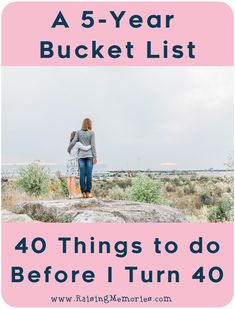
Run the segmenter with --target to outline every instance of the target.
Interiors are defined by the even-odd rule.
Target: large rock
[[[33,222],[33,220],[26,214],[16,214],[10,211],[3,209],[2,212],[2,222],[5,223],[18,223]]]
[[[82,209],[98,203],[96,199],[92,198],[93,199],[76,199],[68,200],[70,199],[56,200],[43,200],[31,201],[18,204],[13,207],[12,211],[18,214],[26,214],[35,220],[43,221],[48,222],[70,222],[74,219],[77,214],[79,209]]]
[[[121,223],[138,222],[187,222],[185,216],[176,209],[168,206],[143,203],[138,202],[106,200],[98,200],[93,198],[91,199],[56,200],[48,200],[29,202],[24,202],[26,203],[16,205],[13,210],[16,214],[26,214],[35,220],[47,222],[70,222],[78,223],[107,222]]]

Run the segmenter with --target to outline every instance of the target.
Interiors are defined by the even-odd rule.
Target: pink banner
[[[224,306],[231,300],[233,293],[233,224],[130,224],[74,224],[34,223],[16,224],[6,223],[2,225],[3,237],[3,255],[2,259],[3,287],[3,297],[8,304],[15,306],[69,306],[73,307],[96,306],[153,306],[177,307],[186,306]],[[101,251],[99,241],[106,242]]]
[[[82,2],[29,3],[24,2],[9,4],[5,9],[2,16],[2,66],[121,66],[229,66],[233,65],[233,12],[226,4],[218,2],[166,3],[156,2],[142,3],[104,2],[100,3]]]

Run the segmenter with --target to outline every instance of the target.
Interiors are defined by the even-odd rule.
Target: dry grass
[[[14,181],[8,181],[10,182],[6,182],[2,183],[2,195],[1,193],[2,208],[9,210],[12,210],[12,207],[17,204],[20,203],[40,199],[43,197],[39,197],[31,196],[26,193],[18,187],[17,186]],[[50,196],[46,197],[49,198],[50,198]]]

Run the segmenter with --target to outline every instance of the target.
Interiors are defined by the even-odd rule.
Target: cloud
[[[3,161],[30,161],[38,159],[51,162],[64,163],[67,157],[66,150],[70,132],[75,129],[79,129],[83,118],[88,116],[93,119],[96,134],[98,158],[100,163],[106,164],[109,169],[144,168],[159,169],[162,162],[175,162],[179,168],[222,168],[228,154],[233,148],[233,127],[232,68],[226,67],[4,67],[3,72],[3,92],[2,121]]]

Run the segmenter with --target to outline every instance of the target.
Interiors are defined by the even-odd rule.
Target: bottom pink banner
[[[4,223],[2,227],[3,246],[2,263],[2,291],[3,297],[8,304],[15,306],[59,306],[63,307],[126,306],[160,307],[193,306],[224,306],[232,299],[233,293],[233,224],[228,223],[218,224],[102,224],[23,223]]]

